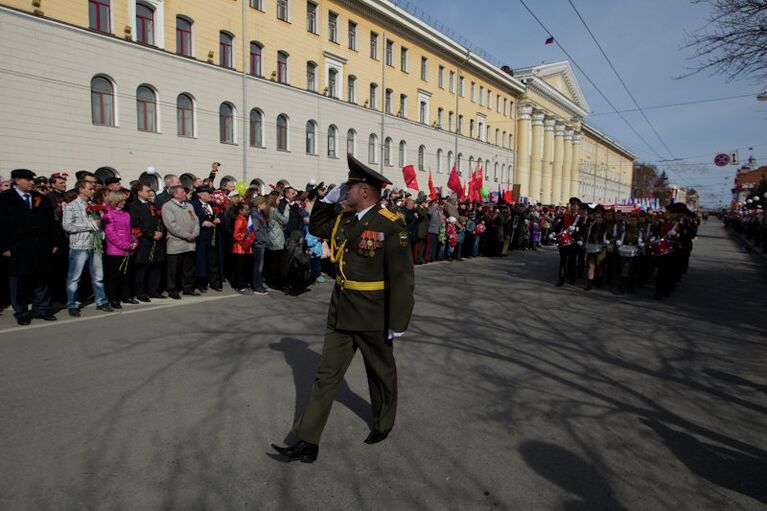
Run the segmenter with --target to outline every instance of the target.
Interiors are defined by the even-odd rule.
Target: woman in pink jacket
[[[105,283],[107,297],[113,309],[121,309],[121,301],[125,303],[138,304],[137,300],[133,299],[130,284],[129,273],[130,257],[137,245],[138,240],[131,230],[131,221],[129,212],[124,209],[126,200],[125,193],[119,192],[109,192],[106,201],[110,207],[107,212],[102,218],[102,224],[106,236],[104,265],[105,269]]]

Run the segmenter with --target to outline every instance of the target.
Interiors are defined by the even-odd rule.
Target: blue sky
[[[767,123],[767,103],[757,103],[755,97],[764,85],[748,78],[727,83],[726,77],[704,73],[679,79],[693,63],[690,50],[684,49],[685,35],[704,27],[708,5],[694,4],[686,0],[572,0],[674,156],[683,160],[675,163],[658,162],[659,168],[667,171],[672,182],[697,188],[705,205],[717,206],[720,200],[728,203],[735,167],[718,168],[711,163],[716,153],[738,150],[742,161],[749,156],[748,147],[754,147],[753,156],[763,165],[767,160],[767,139],[764,128]],[[557,46],[544,44],[547,35],[517,0],[475,0],[469,3],[450,0],[408,0],[411,8],[416,7],[513,68],[563,60],[567,58]],[[527,4],[561,44],[619,110],[636,108],[566,0],[526,0]],[[651,147],[644,144],[619,117],[579,71],[574,71],[593,111],[586,121],[615,139],[638,155],[638,160],[654,163],[672,158],[638,112],[624,114]],[[693,105],[656,109],[646,107],[751,94],[749,97]]]

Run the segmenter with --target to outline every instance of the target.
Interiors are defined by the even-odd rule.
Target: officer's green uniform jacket
[[[358,221],[355,211],[346,210],[338,214],[335,205],[318,201],[313,207],[308,230],[315,236],[329,240],[339,267],[338,276],[331,300],[328,316],[328,326],[337,330],[352,331],[385,331],[389,329],[401,333],[407,330],[414,304],[414,274],[412,257],[405,226],[397,216],[376,204]],[[386,289],[374,290],[351,290],[355,283],[369,283],[382,282]],[[339,216],[335,239],[331,240]],[[344,283],[344,279],[349,282],[348,288]]]

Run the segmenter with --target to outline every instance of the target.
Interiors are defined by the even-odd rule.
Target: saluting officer
[[[370,444],[386,439],[394,424],[397,401],[396,367],[393,353],[392,340],[402,335],[408,327],[413,307],[414,272],[407,231],[399,216],[379,206],[382,187],[392,182],[348,154],[349,177],[346,184],[333,190],[313,207],[309,227],[310,234],[331,241],[331,261],[337,265],[336,284],[332,292],[321,359],[308,404],[291,432],[300,440],[290,447],[272,446],[281,454],[291,459],[311,463],[317,459],[319,442],[338,388],[357,349],[363,353],[375,426],[364,442]],[[345,198],[348,207],[338,214],[336,204]]]

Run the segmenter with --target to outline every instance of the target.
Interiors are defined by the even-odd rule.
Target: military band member
[[[634,215],[629,215],[627,221],[626,226],[619,241],[619,249],[621,273],[619,285],[619,292],[622,294],[628,291],[633,293],[636,277],[636,263],[640,248],[644,247],[644,240],[638,225],[637,217]]]
[[[379,205],[382,187],[392,182],[348,154],[349,177],[345,186],[336,188],[314,206],[309,225],[309,233],[331,241],[331,259],[337,266],[336,284],[332,292],[321,359],[308,404],[291,432],[299,441],[288,447],[272,446],[287,459],[311,463],[317,458],[320,439],[338,388],[356,351],[361,351],[365,363],[375,426],[365,440],[368,445],[385,440],[394,425],[397,402],[397,378],[392,341],[403,334],[408,327],[413,307],[414,271],[407,231],[397,215]],[[348,208],[338,213],[336,203],[344,199]]]
[[[563,218],[561,234],[567,231],[573,239],[571,244],[566,246],[560,245],[559,250],[560,262],[559,267],[558,286],[563,286],[567,277],[571,284],[575,284],[576,268],[576,258],[580,248],[577,243],[579,232],[584,220],[579,211],[583,203],[576,197],[571,197],[568,202],[568,209]]]
[[[604,209],[602,206],[597,206],[593,212],[588,213],[591,220],[586,229],[586,233],[584,239],[587,261],[587,284],[584,290],[591,290],[596,279],[597,287],[601,287],[601,282],[603,269],[606,256],[606,228],[603,217]]]

